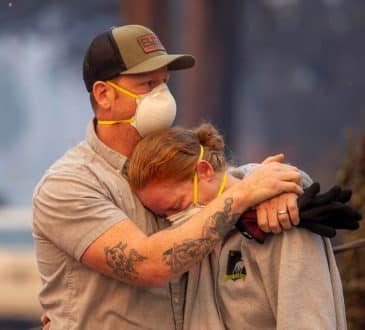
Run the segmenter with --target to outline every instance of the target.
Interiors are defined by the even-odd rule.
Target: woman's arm
[[[277,329],[346,329],[346,320],[344,312],[344,304],[341,283],[337,267],[334,258],[330,242],[325,238],[301,229],[294,229],[279,235],[272,235],[263,246],[250,241],[247,245],[250,255],[254,258],[257,265],[258,273],[254,275],[261,279],[263,287],[275,318]]]

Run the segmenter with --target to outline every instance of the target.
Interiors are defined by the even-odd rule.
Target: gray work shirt
[[[33,233],[36,249],[36,254],[42,285],[39,297],[41,304],[51,321],[51,329],[81,329],[178,329],[182,327],[184,299],[184,287],[177,282],[161,288],[135,287],[110,278],[86,267],[79,260],[89,245],[115,224],[128,218],[135,222],[146,235],[150,235],[167,226],[165,221],[155,218],[152,213],[148,212],[132,192],[123,171],[126,161],[125,157],[107,147],[98,139],[92,121],[88,127],[86,140],[70,150],[51,166],[35,189],[33,197]]]

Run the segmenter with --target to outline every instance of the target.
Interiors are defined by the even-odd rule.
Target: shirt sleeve
[[[261,164],[255,163],[247,163],[249,164],[245,164],[238,167],[230,167],[228,168],[228,172],[235,177],[241,179],[248,175],[252,173],[252,171],[260,165]],[[306,188],[310,186],[313,182],[310,176],[305,172],[301,170],[299,170],[301,177],[301,184],[303,188]]]
[[[80,260],[86,248],[102,234],[109,229],[115,224],[121,220],[127,218],[127,215],[113,203],[112,199],[108,195],[105,188],[103,188],[95,182],[86,180],[81,176],[69,174],[49,175],[43,182],[41,186],[35,191],[33,198],[33,231],[38,232],[52,242],[59,248],[78,260]]]
[[[276,319],[277,329],[344,329],[343,325],[336,324],[338,318],[336,314],[340,312],[336,306],[336,293],[334,288],[342,285],[333,281],[340,282],[339,277],[335,278],[331,275],[327,255],[329,251],[325,249],[324,238],[301,229],[293,229],[280,235],[272,235],[266,240],[264,245],[256,244],[252,242],[250,250],[251,254],[256,260],[263,286],[273,313]]]

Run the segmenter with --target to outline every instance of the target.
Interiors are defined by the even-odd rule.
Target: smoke
[[[8,16],[4,10],[0,15],[0,77],[0,106],[1,110],[0,131],[0,200],[10,205],[30,206],[33,189],[44,171],[69,148],[84,138],[86,125],[92,116],[88,95],[82,81],[82,61],[85,50],[92,37],[115,24],[115,12],[110,4],[104,8],[101,1],[92,1],[86,6],[81,1],[67,2],[52,2],[45,3],[34,1],[32,5],[16,1],[8,9]],[[96,6],[100,11],[95,11]]]

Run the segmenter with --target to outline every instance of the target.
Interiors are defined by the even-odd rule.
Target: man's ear
[[[96,81],[93,85],[93,89],[92,91],[97,107],[102,108],[100,109],[106,110],[110,108],[113,102],[114,98],[114,92],[111,87],[110,87],[103,81]]]
[[[205,160],[201,160],[199,161],[198,161],[196,169],[197,171],[199,180],[207,180],[208,182],[210,181],[214,178],[215,172],[212,165],[209,162]]]

